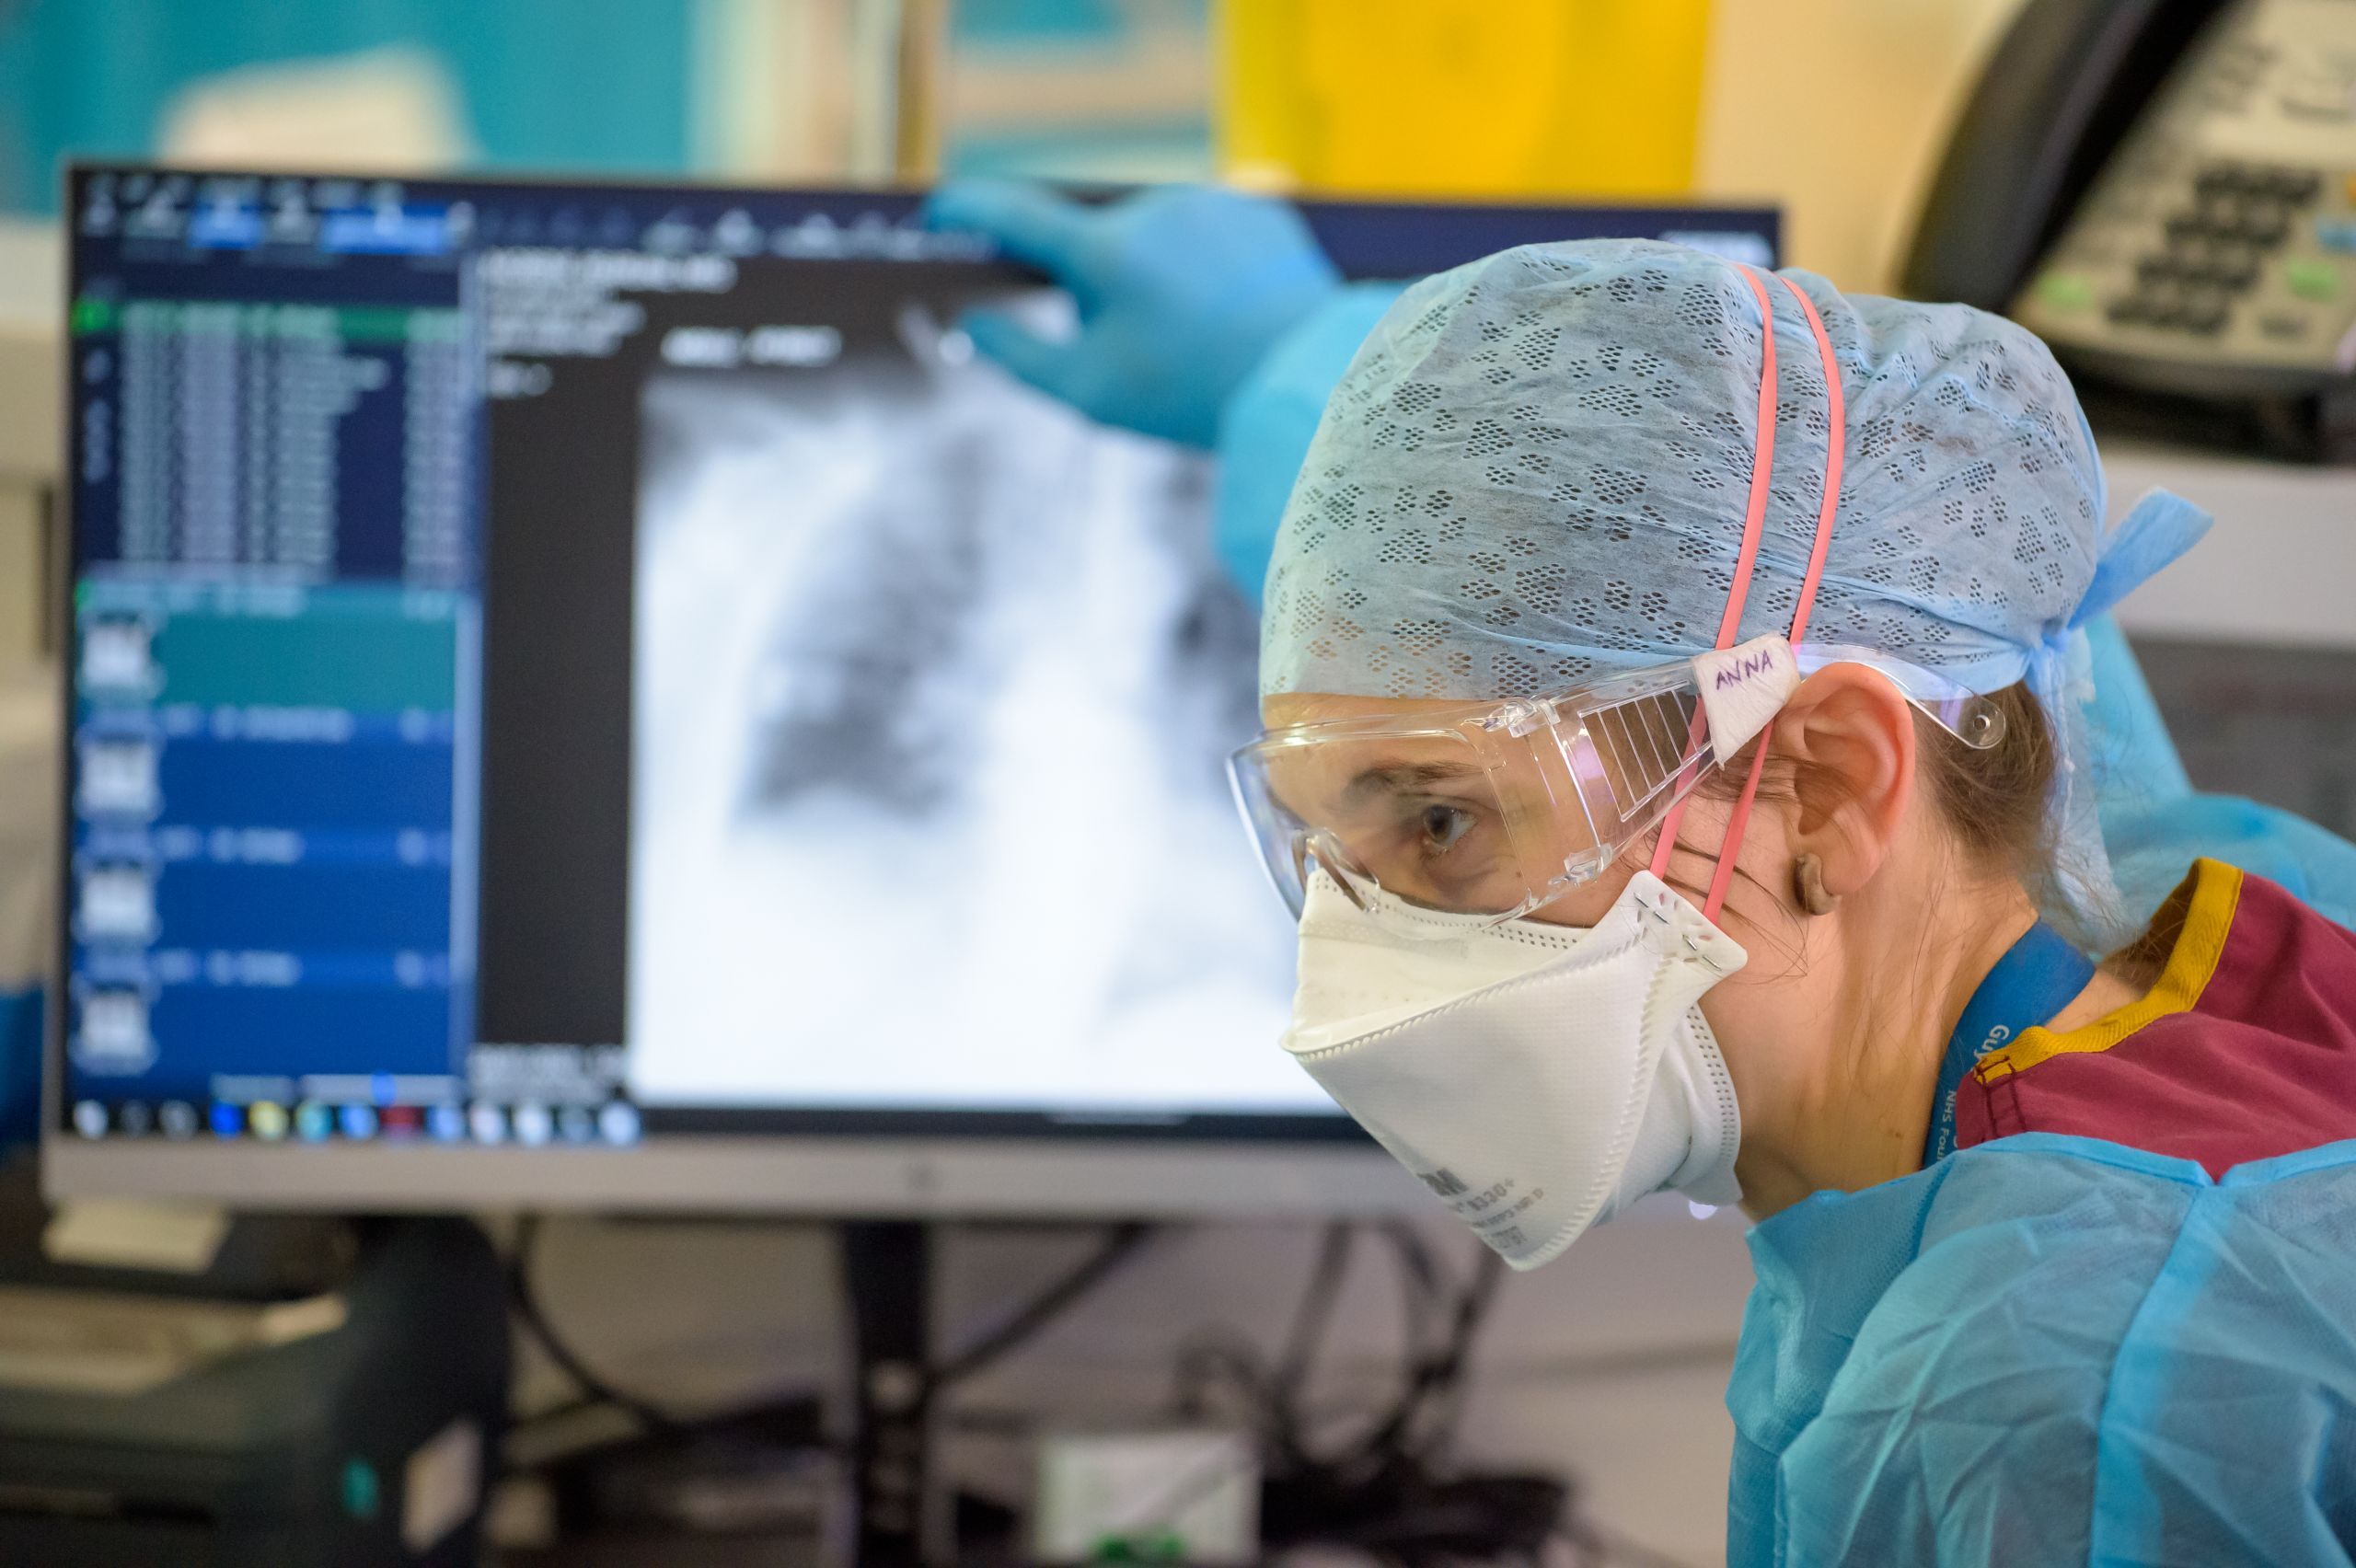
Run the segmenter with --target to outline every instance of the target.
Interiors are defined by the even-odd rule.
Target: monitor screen
[[[288,1200],[288,1187],[401,1203],[466,1168],[604,1203],[742,1182],[745,1173],[657,1176],[660,1157],[749,1145],[1355,1145],[1356,1132],[1275,1044],[1290,995],[1291,936],[1232,815],[1220,761],[1255,725],[1255,617],[1211,556],[1208,456],[1091,423],[977,357],[957,322],[976,306],[1068,329],[1072,302],[971,235],[928,233],[908,193],[372,180],[87,167],[70,190],[71,651],[64,997],[53,1035],[52,1182]],[[1773,214],[1722,211],[1327,205],[1303,211],[1346,276],[1406,277],[1527,241],[1604,234],[1699,235],[1756,261],[1773,259]]]

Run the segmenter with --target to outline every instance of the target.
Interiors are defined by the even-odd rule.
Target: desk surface
[[[2356,649],[2356,468],[2304,467],[2120,442],[2102,444],[2114,521],[2152,488],[2166,488],[2212,513],[2218,520],[2208,536],[2189,554],[2137,590],[2119,607],[2117,619],[2131,633],[2191,640],[2242,642],[2273,646]]]

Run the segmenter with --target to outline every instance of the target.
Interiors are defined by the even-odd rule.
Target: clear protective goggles
[[[1936,674],[1867,649],[1767,639],[1582,686],[1546,698],[1438,706],[1415,714],[1330,720],[1274,730],[1231,755],[1229,770],[1240,807],[1276,889],[1298,917],[1311,877],[1321,869],[1362,908],[1380,909],[1376,891],[1417,907],[1502,922],[1525,916],[1605,871],[1770,721],[1802,677],[1833,663],[1856,663],[1884,674],[1917,709],[1969,748],[1987,749],[2004,737],[2004,713],[1989,700]]]

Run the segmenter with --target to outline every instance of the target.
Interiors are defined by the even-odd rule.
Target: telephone
[[[2278,454],[2356,462],[2356,0],[2029,0],[1991,59],[1934,178],[1901,282],[1909,295],[2004,310],[2042,336],[2082,383],[2149,408],[2166,405],[2217,432],[2221,410]]]

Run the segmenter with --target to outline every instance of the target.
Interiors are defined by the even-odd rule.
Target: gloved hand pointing
[[[1339,277],[1298,213],[1284,202],[1209,187],[1162,187],[1096,207],[1076,202],[1042,187],[1003,180],[968,180],[942,186],[927,203],[927,221],[936,227],[971,229],[990,236],[1010,259],[1041,269],[1073,295],[1080,330],[1068,341],[1048,341],[999,312],[976,311],[963,323],[978,349],[1018,376],[1103,422],[1203,448],[1214,444],[1221,408],[1273,344],[1339,288]]]

